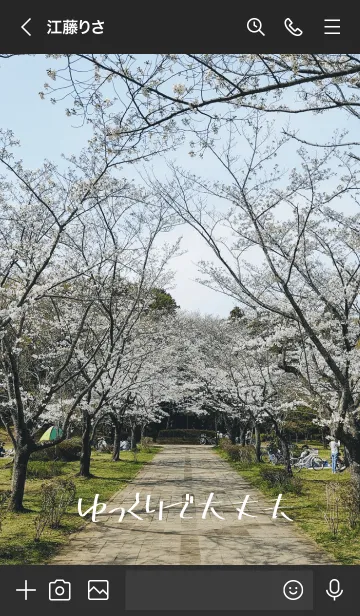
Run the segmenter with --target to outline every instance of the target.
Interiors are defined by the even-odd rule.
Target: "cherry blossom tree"
[[[129,415],[136,406],[136,415],[141,407],[143,421],[146,411],[153,407],[156,401],[157,392],[161,391],[163,375],[168,367],[166,359],[166,318],[155,320],[151,311],[147,310],[153,301],[152,291],[154,278],[142,282],[143,287],[140,295],[133,283],[131,286],[132,292],[137,291],[132,299],[127,292],[126,297],[114,298],[106,305],[111,308],[111,318],[112,328],[108,329],[109,340],[102,350],[100,359],[94,358],[96,363],[104,364],[103,354],[110,358],[100,377],[94,385],[88,400],[82,404],[83,424],[83,445],[80,463],[80,475],[88,477],[90,474],[91,445],[98,422],[108,415],[113,423],[115,431],[113,461],[119,461],[120,435],[125,415]],[[160,273],[154,268],[151,273],[161,280]],[[149,391],[152,391],[152,401],[148,400]],[[86,380],[91,379],[91,374],[86,374]],[[91,370],[98,371],[96,364]],[[112,288],[116,287],[112,280]]]
[[[39,94],[42,99],[49,98],[54,105],[57,101],[68,101],[66,113],[82,122],[86,119],[91,122],[93,114],[100,108],[106,120],[108,133],[115,136],[120,131],[130,139],[142,138],[148,142],[150,152],[155,150],[154,144],[177,144],[188,137],[191,151],[200,151],[218,135],[219,129],[250,110],[264,110],[268,113],[285,114],[326,111],[332,109],[343,110],[355,117],[359,117],[359,100],[358,89],[360,62],[358,55],[347,54],[162,54],[145,56],[130,54],[81,54],[49,56],[50,67],[47,71],[47,81]],[[151,135],[152,145],[147,139]]]
[[[241,304],[255,311],[261,309],[280,317],[291,326],[299,329],[299,337],[311,347],[314,372],[310,371],[309,363],[292,363],[290,354],[285,347],[280,365],[285,374],[296,376],[312,395],[316,394],[312,375],[317,373],[317,381],[325,379],[331,391],[332,403],[321,416],[346,446],[354,480],[360,490],[359,357],[359,305],[360,268],[358,246],[358,213],[349,201],[356,203],[359,185],[358,161],[343,155],[335,141],[330,148],[314,154],[302,146],[297,153],[299,160],[297,167],[290,170],[278,168],[274,158],[292,137],[284,135],[278,139],[260,113],[255,113],[247,122],[234,128],[227,144],[209,148],[229,178],[229,183],[209,181],[173,167],[174,179],[169,185],[157,186],[164,203],[171,204],[180,217],[198,231],[213,251],[220,266],[207,262],[200,263],[204,284],[233,297]],[[230,203],[231,209],[225,212],[220,203]],[[340,205],[346,199],[348,214]],[[303,357],[309,358],[308,348]],[[241,149],[237,140],[241,137]]]
[[[130,155],[125,146],[112,152],[94,142],[78,158],[70,157],[68,169],[62,170],[46,161],[41,169],[31,171],[23,168],[21,161],[15,161],[13,149],[18,145],[11,132],[1,131],[0,161],[3,171],[0,181],[2,247],[0,253],[0,324],[1,418],[15,447],[11,507],[18,512],[22,509],[27,463],[32,452],[55,445],[66,437],[71,420],[81,405],[89,404],[95,384],[106,371],[113,357],[114,346],[144,302],[143,290],[165,282],[160,275],[173,249],[165,247],[161,254],[150,258],[155,237],[162,230],[169,229],[169,219],[157,209],[155,215],[151,201],[143,191],[112,175],[115,167],[122,162],[121,156],[125,151],[127,162]],[[44,415],[57,408],[61,410],[63,436],[49,443],[36,443],[35,436]],[[133,289],[125,301],[127,313],[115,326],[106,300],[113,304],[116,292],[126,288],[123,283],[110,285],[113,275],[118,279],[128,277],[128,289]]]

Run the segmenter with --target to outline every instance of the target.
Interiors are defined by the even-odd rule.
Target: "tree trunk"
[[[289,476],[293,476],[290,458],[291,459],[288,439],[285,433],[284,434],[275,421],[273,419],[273,424],[275,433],[281,444],[282,453],[284,458],[284,465],[285,469]]]
[[[247,426],[240,428],[239,437],[239,443],[241,446],[245,446],[246,442],[245,440],[246,436]]]
[[[360,463],[355,461],[350,462],[350,472],[351,480],[356,490],[359,512],[360,510]]]
[[[141,428],[141,441],[144,438],[145,434],[145,425],[142,425]]]
[[[90,472],[91,452],[91,416],[87,411],[83,411],[83,424],[82,445],[82,449],[80,457],[80,467],[79,476],[90,478],[91,476]]]
[[[360,512],[360,440],[358,435],[357,438],[351,438],[351,442],[347,442],[345,450],[348,457],[349,464],[350,468],[350,475],[351,481],[355,487],[356,492],[358,499],[358,506]]]
[[[15,452],[12,480],[12,492],[9,505],[9,510],[16,512],[24,511],[23,502],[28,463],[31,451],[28,445],[18,445]]]
[[[256,459],[259,464],[261,461],[261,450],[260,431],[259,426],[256,422],[254,426],[255,434],[255,449]]]
[[[131,426],[131,446],[130,444],[131,450],[132,450],[136,448],[135,430],[135,426]]]
[[[349,421],[346,432],[340,431],[342,432],[336,434],[336,437],[341,439],[345,446],[345,454],[349,464],[351,481],[354,486],[356,491],[359,510],[360,512],[360,421],[351,417],[351,411],[356,412],[356,409],[348,403],[348,411]]]
[[[113,449],[112,462],[116,462],[120,460],[120,440],[122,424],[121,423],[117,418],[112,417],[115,431],[114,438]]]
[[[290,450],[286,438],[280,436],[281,440],[282,450],[284,458],[284,466],[287,473],[291,476],[293,475],[290,459]]]
[[[230,439],[232,444],[234,444],[236,443],[237,427],[237,423],[234,422],[231,426],[230,431]]]

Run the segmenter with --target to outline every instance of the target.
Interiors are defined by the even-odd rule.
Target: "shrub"
[[[42,535],[44,531],[48,521],[46,516],[41,510],[38,515],[34,518],[35,533],[34,540],[35,542],[39,542]]]
[[[334,481],[326,484],[325,489],[326,505],[326,509],[324,513],[324,517],[333,536],[337,536],[339,529],[342,489],[339,482]]]
[[[59,461],[31,460],[28,465],[27,474],[27,479],[50,479],[57,476],[61,475],[63,472],[64,463]]]
[[[133,461],[134,463],[138,463],[138,455],[139,451],[137,447],[135,447],[135,448],[131,450],[131,452],[133,456]]]
[[[240,450],[239,454],[240,458],[240,462],[244,464],[251,464],[256,463],[256,451],[254,445],[246,445],[244,446],[240,446]]]
[[[285,469],[281,468],[274,468],[262,467],[260,470],[260,477],[266,482],[268,486],[275,489],[281,493],[291,492],[297,495],[301,495],[303,490],[303,484],[301,479],[297,476],[290,476]]]
[[[82,441],[80,437],[76,437],[62,441],[60,444],[53,447],[47,448],[46,449],[34,452],[31,456],[31,460],[58,460],[66,462],[71,461],[75,461],[79,459],[82,447]]]
[[[231,445],[227,446],[225,450],[227,455],[229,459],[235,462],[239,462],[240,460],[240,448],[238,445],[234,444],[229,444]]]
[[[0,492],[0,532],[2,529],[2,525],[6,516],[8,510],[9,500],[11,495],[11,491],[4,491]]]
[[[228,438],[221,438],[219,441],[219,447],[223,450],[225,451],[234,444],[231,443],[231,440]]]
[[[39,541],[42,534],[46,526],[53,528],[58,528],[64,515],[70,506],[74,503],[76,494],[76,486],[72,480],[59,480],[56,482],[42,485],[41,492],[41,506],[39,514],[34,520],[35,528],[35,541]]]
[[[247,445],[243,446],[236,444],[231,443],[230,439],[221,439],[219,445],[221,449],[225,452],[228,458],[232,461],[240,463],[243,466],[248,466],[256,462],[256,456],[255,447],[252,445]]]
[[[201,434],[204,434],[210,438],[216,438],[216,432],[211,430],[183,429],[169,429],[167,430],[161,430],[158,435],[157,440],[158,442],[180,444],[184,443],[195,444],[199,444],[200,440]]]
[[[141,439],[140,446],[141,450],[145,452],[149,452],[153,443],[153,439],[149,437],[144,437]]]
[[[345,486],[342,486],[341,495],[341,499],[343,508],[347,519],[348,525],[352,530],[356,528],[358,523],[360,520],[360,498],[358,490],[356,485],[352,482],[351,482]]]

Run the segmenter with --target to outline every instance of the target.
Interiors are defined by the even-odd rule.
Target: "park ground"
[[[163,521],[159,522],[156,512],[142,523],[126,517],[120,525],[116,514],[111,516],[105,514],[97,524],[86,522],[78,515],[77,504],[65,515],[61,527],[56,530],[46,529],[40,542],[34,542],[34,519],[40,507],[40,492],[44,479],[28,479],[24,504],[29,512],[22,514],[7,514],[0,536],[0,564],[80,563],[87,564],[167,564],[316,564],[336,562],[343,564],[360,564],[360,531],[347,528],[345,519],[341,519],[338,536],[333,536],[324,518],[325,504],[325,484],[334,480],[329,470],[318,471],[304,470],[299,473],[302,485],[300,495],[288,491],[284,496],[284,510],[295,521],[291,523],[283,519],[271,521],[271,513],[261,513],[258,520],[247,518],[237,522],[234,502],[238,508],[246,493],[259,503],[255,506],[264,511],[274,506],[275,489],[269,487],[260,474],[260,469],[271,465],[242,465],[227,460],[222,450],[199,446],[166,446],[153,448],[148,452],[140,452],[136,462],[131,452],[122,452],[122,462],[111,463],[109,453],[93,452],[92,479],[77,478],[78,462],[68,462],[63,466],[62,477],[74,479],[77,489],[77,496],[83,498],[84,509],[91,505],[96,493],[112,507],[131,506],[136,492],[140,492],[141,497],[151,493],[155,509],[161,495],[166,502],[183,501],[187,493],[194,494],[195,508],[189,507],[188,514],[193,514],[197,519],[180,520],[178,511],[169,509]],[[215,493],[214,500],[223,503],[214,508],[230,521],[225,523],[212,516],[203,522],[197,503],[205,502],[211,490]],[[0,459],[0,490],[9,489],[11,469],[5,467],[8,461]],[[335,478],[345,486],[350,475],[346,471]],[[328,453],[320,449],[320,454],[328,458]]]
[[[345,489],[350,480],[349,471],[347,470],[334,476],[329,469],[313,471],[304,469],[294,475],[301,481],[301,494],[286,491],[286,502],[292,517],[297,525],[320,546],[326,550],[337,563],[347,565],[360,564],[360,528],[359,523],[353,531],[348,526],[345,513],[340,506],[339,515],[339,530],[336,536],[331,531],[325,517],[326,485],[333,482],[338,483]],[[245,466],[239,463],[229,461],[233,468],[247,481],[253,486],[259,489],[264,495],[271,496],[278,491],[268,485],[261,475],[261,467],[275,468],[270,463],[256,464]],[[330,460],[329,450],[324,448],[320,442],[306,441],[310,446],[318,449],[320,458]],[[225,459],[227,454],[218,448],[218,454]]]
[[[64,517],[60,529],[46,529],[40,542],[34,542],[35,529],[34,520],[40,508],[40,498],[42,485],[50,480],[32,478],[27,480],[24,501],[24,506],[27,512],[18,514],[7,514],[0,531],[0,564],[40,564],[45,563],[64,546],[68,543],[70,534],[81,529],[87,523],[78,515],[77,502]],[[126,486],[136,475],[142,466],[151,460],[159,448],[153,447],[149,452],[138,452],[136,462],[132,453],[128,451],[121,452],[121,461],[117,463],[112,463],[110,453],[93,452],[91,470],[93,477],[89,480],[77,476],[79,469],[79,461],[65,463],[62,467],[62,475],[58,478],[71,479],[75,482],[78,496],[83,498],[85,503],[94,499],[94,494],[99,493],[104,500],[108,499],[112,495]],[[7,467],[9,460],[1,458],[0,463],[0,491],[9,489],[11,482],[11,469]],[[32,462],[32,468],[50,466],[51,462]],[[1,439],[6,442],[6,435],[2,432]],[[6,443],[6,447],[10,447],[10,443]]]

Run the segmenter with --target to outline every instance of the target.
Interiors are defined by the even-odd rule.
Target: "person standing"
[[[338,456],[339,454],[340,441],[336,441],[333,437],[330,442],[331,457],[332,467],[332,473],[334,474],[336,473]]]

